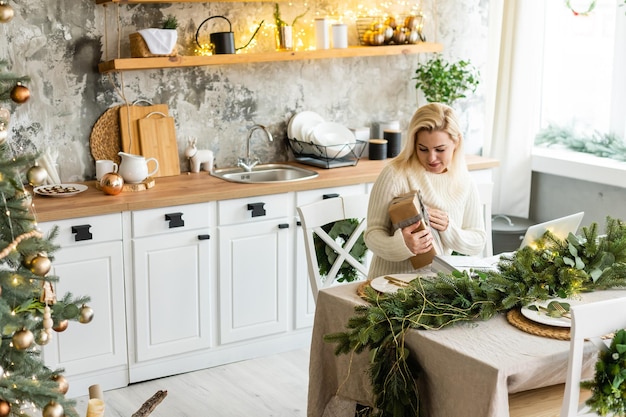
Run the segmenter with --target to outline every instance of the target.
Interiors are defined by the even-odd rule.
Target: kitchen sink
[[[216,177],[228,181],[242,183],[268,183],[301,181],[315,178],[319,175],[317,172],[310,170],[290,165],[280,164],[265,164],[255,166],[249,172],[240,167],[216,169],[210,174]]]

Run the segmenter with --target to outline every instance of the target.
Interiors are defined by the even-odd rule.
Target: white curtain
[[[487,88],[486,106],[487,110],[485,133],[484,155],[499,160],[500,164],[494,171],[493,213],[510,215],[527,218],[529,212],[531,185],[531,154],[535,133],[539,125],[539,101],[543,27],[543,0],[490,0],[490,51],[488,67],[486,72]]]

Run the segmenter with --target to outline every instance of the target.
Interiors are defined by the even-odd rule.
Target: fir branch
[[[477,279],[470,277],[468,273],[440,274],[435,278],[417,278],[394,294],[382,294],[369,287],[364,290],[363,299],[369,303],[355,307],[355,313],[348,321],[346,331],[323,336],[326,342],[335,344],[335,354],[361,353],[368,350],[372,359],[369,371],[377,409],[375,414],[381,417],[418,415],[419,398],[415,381],[419,376],[416,367],[411,366],[412,356],[403,343],[408,329],[439,329],[457,322],[488,319],[499,313],[540,300],[572,297],[581,292],[599,290],[626,286],[626,225],[620,220],[607,217],[604,235],[599,235],[597,223],[583,229],[580,239],[572,234],[562,241],[548,232],[531,247],[520,249],[511,256],[501,258],[496,271],[485,272]]]

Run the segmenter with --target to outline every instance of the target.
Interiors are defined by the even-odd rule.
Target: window
[[[575,126],[583,136],[596,131],[602,134],[615,134],[622,138],[626,138],[626,38],[626,7],[623,0],[572,0],[568,1],[545,1],[545,42],[543,46],[540,118],[540,125],[542,129],[550,125],[566,128]],[[594,4],[596,6],[588,13],[584,13]],[[573,11],[580,12],[577,16]]]

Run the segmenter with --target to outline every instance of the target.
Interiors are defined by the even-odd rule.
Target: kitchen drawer
[[[286,193],[282,194],[267,195],[237,199],[218,201],[218,223],[221,225],[233,224],[254,221],[259,221],[281,217],[292,216],[294,211],[293,200],[293,193]]]
[[[145,210],[135,211],[132,212],[132,236],[135,238],[162,234],[170,232],[174,233],[180,231],[196,229],[209,227],[210,217],[210,202],[205,203],[192,204]]]
[[[86,217],[55,221],[47,222],[40,224],[39,226],[45,236],[54,226],[59,226],[59,232],[57,237],[53,242],[63,247],[69,247],[79,245],[119,240],[122,240],[122,216],[119,212],[114,214]]]
[[[355,185],[344,186],[338,187],[326,188],[304,191],[297,192],[296,197],[296,205],[297,207],[319,201],[335,195],[344,196],[350,195],[363,194],[367,192],[367,188],[365,184],[357,184]]]

